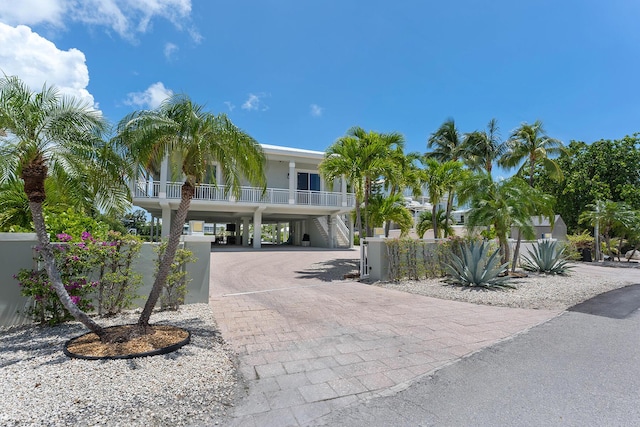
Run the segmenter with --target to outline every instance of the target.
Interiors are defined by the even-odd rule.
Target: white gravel
[[[189,329],[192,334],[191,343],[175,352],[164,355],[126,360],[91,361],[71,359],[62,353],[64,341],[87,332],[79,323],[71,323],[55,327],[28,326],[0,329],[0,426],[36,425],[41,426],[158,426],[215,425],[224,423],[229,408],[233,405],[237,384],[236,369],[231,350],[221,341],[210,307],[206,304],[183,305],[178,312],[154,313],[152,323],[166,323]],[[134,323],[137,318],[135,312],[99,323],[106,325]]]
[[[440,279],[435,279],[416,281],[406,281],[397,283],[389,282],[376,282],[374,285],[437,298],[489,305],[535,309],[564,310],[574,305],[601,293],[640,282],[640,269],[618,268],[602,266],[596,267],[577,263],[567,276],[548,275],[532,273],[527,273],[529,277],[510,280],[509,284],[513,285],[517,289],[489,289],[474,287],[465,287],[447,284]]]

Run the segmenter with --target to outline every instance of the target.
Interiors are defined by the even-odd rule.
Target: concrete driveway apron
[[[211,304],[222,335],[238,354],[241,372],[246,380],[247,394],[235,409],[232,424],[245,426],[289,426],[306,425],[331,412],[379,396],[395,394],[419,378],[474,352],[555,317],[560,312],[484,306],[437,299],[391,290],[343,279],[344,274],[357,269],[359,250],[323,250],[311,248],[278,248],[269,249],[213,251],[211,265]]]

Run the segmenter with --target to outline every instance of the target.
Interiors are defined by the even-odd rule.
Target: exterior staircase
[[[339,248],[350,248],[349,230],[341,216],[336,216],[336,225],[334,239],[334,247]],[[329,226],[327,216],[321,216],[313,219],[313,223],[317,228],[327,244],[329,243]]]

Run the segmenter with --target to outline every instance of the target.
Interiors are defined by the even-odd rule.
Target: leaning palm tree
[[[167,247],[160,261],[157,274],[151,291],[138,321],[138,333],[146,333],[149,329],[149,319],[164,286],[176,253],[191,201],[194,196],[196,186],[205,180],[208,165],[218,162],[221,169],[226,191],[230,191],[238,198],[240,194],[241,178],[245,177],[251,183],[266,189],[265,158],[261,147],[254,139],[234,125],[224,114],[214,115],[205,111],[202,106],[195,104],[187,95],[177,94],[165,100],[158,109],[151,111],[137,111],[128,115],[120,121],[114,141],[126,151],[127,156],[142,173],[149,164],[157,164],[166,156],[172,165],[174,174],[181,173],[184,179],[181,189],[181,200],[170,230]]]
[[[0,81],[0,170],[0,185],[18,179],[22,181],[33,223],[38,239],[45,268],[54,289],[61,302],[71,315],[103,339],[107,336],[105,330],[96,323],[73,303],[65,288],[55,262],[47,231],[42,208],[47,196],[45,181],[49,177],[68,190],[78,191],[89,197],[98,209],[115,212],[124,210],[128,205],[129,195],[120,159],[110,145],[101,136],[106,128],[106,124],[101,114],[89,105],[72,98],[61,95],[55,88],[44,86],[40,92],[32,92],[19,78],[5,76]]]
[[[553,160],[553,156],[561,154],[564,150],[562,142],[546,135],[541,121],[539,120],[532,124],[522,123],[520,127],[515,130],[507,142],[507,152],[499,159],[499,165],[508,168],[520,166],[518,173],[521,176],[528,176],[529,185],[533,187],[534,183],[534,178],[537,165],[541,165],[551,178],[557,181],[563,181],[563,174],[557,162]]]

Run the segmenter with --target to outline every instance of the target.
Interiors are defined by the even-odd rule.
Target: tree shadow
[[[345,280],[345,275],[351,275],[359,273],[359,259],[335,259],[314,264],[311,268],[294,272],[300,275],[296,278],[305,279],[315,279],[327,282]]]

